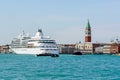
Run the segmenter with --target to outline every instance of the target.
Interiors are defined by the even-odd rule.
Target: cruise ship
[[[30,36],[25,34],[25,32],[24,32],[17,37],[12,40],[11,45],[11,49],[14,53],[19,54],[31,54],[39,56],[54,56],[52,57],[57,56],[59,56],[59,50],[57,46],[56,41],[52,39],[48,36],[44,36],[41,29],[38,29],[38,31],[35,35],[34,37],[30,37]]]

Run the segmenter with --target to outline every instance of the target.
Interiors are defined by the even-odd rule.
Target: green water
[[[26,55],[4,54],[0,54],[0,80],[120,80],[120,56],[110,55],[83,55],[79,56],[69,55],[59,55],[61,56],[57,58],[47,57],[36,57],[32,55]]]

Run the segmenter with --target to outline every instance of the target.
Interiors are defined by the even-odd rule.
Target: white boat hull
[[[59,51],[57,50],[42,50],[39,48],[14,48],[12,49],[14,53],[15,52],[17,54],[30,54],[34,55],[41,54],[59,54]]]

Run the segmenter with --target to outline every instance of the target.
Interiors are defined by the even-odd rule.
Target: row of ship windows
[[[56,43],[54,42],[37,42],[40,43]]]
[[[43,50],[54,50],[55,51],[59,49],[40,49]]]
[[[12,42],[12,44],[27,44],[27,42],[21,42],[23,43],[17,42]],[[52,44],[56,42],[37,42],[40,43],[52,43]]]
[[[41,41],[37,40],[29,40],[29,42],[36,42],[34,41],[43,42],[56,42],[53,40],[39,40]]]
[[[58,48],[55,46],[28,46],[29,47],[40,48]],[[11,46],[18,47],[27,47],[26,45],[21,45],[23,46],[19,45],[13,45]]]
[[[31,47],[19,46],[10,46],[13,48],[39,48],[37,47]],[[56,50],[58,49],[53,49],[43,48],[40,50]]]
[[[40,46],[38,47],[45,48],[56,48],[56,46]]]
[[[28,40],[31,41],[44,41],[49,42],[53,42],[55,40]]]

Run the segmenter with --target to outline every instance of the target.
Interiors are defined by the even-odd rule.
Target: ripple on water
[[[84,55],[80,56],[68,55],[59,55],[61,56],[57,58],[45,57],[37,57],[30,55],[0,55],[0,80],[68,80],[72,79],[75,80],[106,80],[120,80],[120,65],[119,60],[120,62],[120,57],[116,56],[108,55]]]

